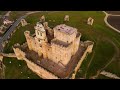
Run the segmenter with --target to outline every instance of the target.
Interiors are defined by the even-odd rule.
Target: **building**
[[[46,31],[43,26],[42,24],[38,23],[37,23],[35,27],[35,31],[36,35],[35,37],[31,37],[29,31],[27,31],[26,30],[25,35],[28,45],[29,49],[34,51],[38,53],[39,55],[43,55],[44,60],[45,59],[49,59],[63,66],[66,66],[70,60],[72,56],[76,53],[79,47],[80,40],[81,34],[77,32],[77,29],[66,25],[64,24],[59,25],[54,28],[53,27],[54,33],[54,38],[50,41],[52,42],[48,43],[46,32]]]
[[[82,42],[80,41],[81,33],[78,32],[77,29],[67,25],[63,24],[58,25],[52,29],[49,27],[44,27],[44,24],[37,22],[36,26],[34,27],[35,31],[35,35],[31,36],[29,31],[25,31],[24,33],[27,43],[21,46],[19,45],[15,45],[13,48],[14,51],[19,61],[20,60],[25,60],[27,64],[30,69],[41,77],[47,79],[67,78],[71,78],[72,73],[76,72],[80,66],[85,57],[87,53],[91,53],[92,51],[93,45],[94,43],[90,41]],[[24,50],[23,48],[24,45]],[[75,77],[75,74],[74,75]]]

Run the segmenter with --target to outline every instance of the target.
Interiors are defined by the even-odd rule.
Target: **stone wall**
[[[15,48],[13,47],[14,52],[18,60],[23,60],[23,58],[24,58],[26,54],[18,48]]]
[[[27,64],[28,68],[29,68],[38,75],[44,79],[59,79],[59,78],[48,71],[34,63],[30,60],[26,58],[25,53],[18,48],[13,48],[18,60],[25,60]]]
[[[53,55],[52,54],[52,50],[51,45],[47,43],[43,43],[42,46],[42,48],[43,58],[47,58],[52,59]]]
[[[26,58],[23,59],[26,61],[28,68],[29,68],[38,75],[44,79],[60,79],[58,77],[49,72],[43,68],[37,65]]]
[[[5,64],[4,66],[3,61],[0,61],[0,79],[5,79]]]
[[[29,50],[30,50],[34,49],[32,47],[32,43],[31,45],[32,40],[30,36],[30,31],[25,31],[24,33],[28,46]]]
[[[81,35],[80,32],[78,36],[76,36],[76,38],[74,39],[71,49],[72,47],[72,55],[74,55],[77,51],[79,47]]]
[[[74,70],[74,73],[73,73],[71,78],[74,79],[76,74],[78,70],[79,68],[80,70],[80,67],[83,61],[87,55],[87,53],[91,53],[93,48],[94,43],[91,41],[85,41],[84,43],[86,46],[85,45],[86,49],[83,55],[76,66]]]
[[[3,59],[3,56],[0,52],[0,61],[4,60]]]
[[[38,41],[36,37],[34,39],[31,35],[30,37],[30,33],[31,32],[27,31],[24,33],[25,35],[28,46],[29,50],[32,50],[36,52],[41,56],[42,54],[42,48],[40,46]]]
[[[64,65],[66,65],[69,61],[70,60],[72,55],[71,54],[71,43],[70,45],[66,47],[61,45],[56,45],[58,44],[51,43],[52,50],[52,54],[53,54],[52,60],[57,63],[60,62]]]

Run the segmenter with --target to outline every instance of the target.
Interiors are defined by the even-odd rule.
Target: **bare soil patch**
[[[109,16],[107,20],[110,25],[119,30],[120,30],[120,16]]]
[[[105,11],[109,14],[118,15],[120,15],[120,11]]]

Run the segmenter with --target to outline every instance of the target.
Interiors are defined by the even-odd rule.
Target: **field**
[[[18,19],[18,18],[28,12],[26,11],[12,11],[10,14],[9,20],[10,18],[10,20],[14,20]]]
[[[111,72],[112,73],[116,73],[119,77],[120,75],[120,70],[118,66],[120,66],[118,62],[119,62],[118,60],[120,56],[119,52],[120,46],[120,36],[119,34],[108,27],[106,25],[103,20],[105,16],[105,15],[103,12],[99,11],[61,11],[56,12],[58,11],[54,12],[43,12],[30,15],[26,18],[27,22],[29,23],[31,23],[24,27],[20,27],[18,30],[16,27],[16,31],[11,38],[9,42],[6,46],[4,50],[5,53],[13,52],[12,47],[15,43],[19,43],[21,44],[25,42],[26,41],[23,33],[27,30],[31,31],[32,35],[34,32],[34,26],[39,20],[42,15],[45,15],[46,19],[46,20],[49,24],[50,27],[53,27],[59,24],[64,23],[66,24],[77,28],[80,33],[81,31],[82,35],[81,39],[82,41],[89,40],[94,41],[95,43],[93,50],[93,52],[87,56],[82,65],[80,69],[80,72],[77,73],[76,78],[81,78],[79,77],[87,78],[91,78],[94,76],[98,76],[100,71],[105,69],[107,72],[107,70]],[[13,66],[11,68],[7,68],[6,76],[8,78],[21,78],[24,76],[18,76],[20,75],[15,76],[17,71],[18,70],[16,65],[17,65],[22,61],[18,61],[14,59],[13,61],[15,61]],[[90,26],[86,24],[86,21],[88,17],[90,17],[94,18],[94,22],[93,26]],[[67,13],[70,17],[70,21],[69,22],[65,22],[63,21],[64,17]],[[6,67],[10,67],[9,63],[8,65],[9,60],[6,58],[4,59]],[[24,71],[24,67],[26,67],[26,65],[24,63],[23,72],[25,72],[27,71]],[[30,78],[36,78],[36,76],[34,76]],[[100,78],[107,79],[103,77],[102,77]],[[12,73],[9,72],[14,71],[13,73]],[[11,73],[9,75],[7,73]],[[52,21],[55,20],[55,22]],[[20,24],[19,26],[21,26]]]
[[[15,59],[17,58],[4,58],[4,64],[6,65],[5,72],[5,78],[8,79],[40,79],[39,76],[38,76],[29,69],[28,68],[26,64],[27,63],[23,61],[19,61]]]

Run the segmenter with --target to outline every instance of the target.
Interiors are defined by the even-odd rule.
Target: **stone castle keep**
[[[59,65],[65,66],[67,65],[71,58],[77,51],[79,47],[80,39],[81,36],[80,33],[78,33],[76,28],[71,27],[64,24],[59,25],[54,28],[53,27],[54,33],[54,38],[50,41],[52,42],[48,43],[48,38],[46,34],[46,30],[44,28],[42,24],[38,23],[37,23],[35,27],[35,32],[36,36],[34,37],[30,36],[30,32],[28,31],[25,32],[25,35],[29,49],[34,51],[38,53],[39,55],[43,55],[43,58],[52,60],[53,61],[56,63],[61,64]]]
[[[80,67],[83,61],[87,54],[92,52],[92,50],[94,43],[91,41],[83,41],[85,42],[80,41],[81,35],[82,34],[78,32],[76,28],[69,26],[65,24],[61,24],[54,27],[53,29],[49,27],[47,22],[43,22],[43,23],[37,22],[35,27],[34,25],[35,32],[36,33],[32,35],[31,36],[30,31],[25,31],[24,34],[27,42],[26,42],[22,45],[18,44],[18,43],[13,46],[13,49],[18,60],[25,60],[27,64],[28,68],[29,68],[34,72],[41,77],[45,79],[54,79],[73,78],[74,80],[77,71]]]

